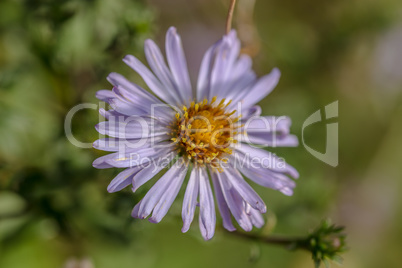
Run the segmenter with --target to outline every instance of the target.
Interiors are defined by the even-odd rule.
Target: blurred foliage
[[[0,267],[59,267],[71,256],[79,256],[84,253],[85,240],[98,237],[110,242],[128,243],[127,230],[131,220],[128,216],[134,198],[126,192],[108,200],[105,190],[108,181],[100,179],[97,171],[90,166],[94,156],[93,151],[76,148],[67,141],[64,134],[64,117],[68,110],[77,104],[93,100],[95,90],[108,86],[104,79],[111,70],[117,70],[125,53],[141,53],[143,41],[152,35],[153,12],[140,1],[121,0],[115,1],[70,1],[30,0],[22,1],[6,0],[0,2],[0,166],[0,220]],[[77,138],[91,143],[96,135],[93,127],[98,119],[96,111],[79,112],[73,121],[73,132]],[[46,261],[40,261],[40,257],[50,247],[59,247],[59,251]],[[13,256],[20,251],[25,251],[24,246],[30,250],[29,257],[16,260]],[[107,173],[110,178],[115,174],[111,171]],[[43,245],[49,238],[52,243]]]
[[[174,22],[182,36],[187,54],[195,52],[187,44],[195,44],[205,39],[198,31],[222,33],[227,6],[224,1],[151,0],[146,3],[140,0],[52,0],[1,0],[0,8],[0,268],[28,267],[53,268],[75,263],[92,263],[95,268],[126,267],[313,267],[308,255],[302,252],[289,253],[280,248],[241,240],[218,232],[212,242],[205,243],[200,237],[196,222],[188,234],[180,234],[180,196],[162,223],[157,225],[131,219],[130,210],[146,191],[146,186],[134,195],[128,190],[113,194],[106,193],[107,184],[118,170],[95,170],[90,163],[101,153],[95,150],[76,148],[66,140],[63,126],[66,113],[76,104],[96,101],[94,97],[96,90],[110,87],[105,78],[109,72],[115,71],[137,79],[121,61],[125,54],[142,55],[143,41],[155,33],[155,24],[164,29]],[[260,40],[260,52],[255,59],[255,68],[258,74],[268,73],[274,65],[281,69],[282,77],[277,89],[261,103],[263,114],[288,115],[293,119],[293,132],[300,137],[303,121],[313,112],[336,100],[340,103],[340,166],[335,169],[320,162],[306,152],[303,147],[272,150],[297,168],[302,173],[294,196],[289,198],[277,192],[253,185],[268,205],[267,225],[254,233],[268,234],[272,233],[299,234],[316,225],[324,217],[331,215],[337,223],[348,226],[354,254],[345,259],[345,267],[398,267],[399,261],[396,257],[402,248],[402,214],[394,211],[402,211],[401,198],[391,191],[402,187],[396,180],[402,173],[398,160],[402,151],[400,139],[402,114],[402,82],[387,87],[384,70],[376,70],[375,53],[385,53],[379,44],[398,24],[402,8],[399,0],[341,0],[332,2],[283,0],[257,1],[253,18]],[[99,119],[96,110],[82,110],[73,118],[73,132],[78,140],[91,143],[98,136],[93,127]],[[306,142],[312,147],[324,151],[325,121],[305,131]],[[402,68],[390,68],[400,74]],[[157,8],[160,14],[155,23]],[[381,82],[373,81],[378,75]]]

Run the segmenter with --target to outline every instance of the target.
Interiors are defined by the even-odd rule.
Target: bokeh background
[[[180,217],[182,193],[164,220],[158,225],[130,218],[131,208],[145,193],[152,183],[146,185],[134,195],[129,189],[113,194],[107,193],[106,187],[118,170],[95,170],[91,162],[103,153],[93,149],[77,149],[66,140],[63,126],[66,113],[80,102],[98,103],[94,96],[97,90],[110,87],[105,78],[110,71],[120,72],[139,84],[143,81],[120,61],[125,54],[134,54],[143,59],[143,40],[153,38],[163,47],[165,30],[171,25],[176,26],[182,37],[192,78],[196,78],[201,58],[207,47],[223,35],[228,1],[204,0],[112,0],[0,0],[0,268],[47,268],[210,267],[267,267],[296,268],[313,267],[310,254],[302,251],[291,252],[279,247],[247,241],[218,230],[212,241],[204,242],[200,236],[196,220],[187,234],[182,234]],[[402,65],[402,2],[398,0],[343,0],[329,1],[307,0],[239,0],[234,20],[244,47],[243,52],[252,55],[257,73],[263,75],[276,66],[282,71],[281,81],[275,91],[261,102],[264,115],[289,115],[293,120],[292,132],[301,138],[302,124],[310,114],[332,102],[339,100],[339,118],[330,122],[339,122],[339,167],[332,167],[311,156],[303,146],[273,150],[297,168],[301,175],[293,197],[287,197],[270,189],[254,186],[268,206],[267,223],[263,229],[253,231],[262,234],[305,235],[324,218],[331,218],[335,223],[347,226],[349,252],[344,255],[344,268],[401,267],[402,237]],[[73,118],[73,132],[76,138],[84,142],[91,142],[98,138],[94,126],[99,120],[96,110],[82,110]],[[305,142],[320,152],[325,152],[325,122],[320,122],[305,129]]]

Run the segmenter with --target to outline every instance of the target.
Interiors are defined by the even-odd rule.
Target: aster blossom
[[[295,184],[292,178],[298,178],[298,172],[276,155],[259,147],[264,146],[297,146],[297,138],[289,133],[290,119],[286,117],[260,116],[261,108],[255,104],[274,90],[281,73],[275,68],[268,75],[258,78],[251,68],[252,62],[249,56],[240,54],[241,43],[233,30],[209,48],[203,57],[195,90],[192,86],[180,37],[173,26],[166,33],[166,62],[158,46],[151,40],[145,41],[145,54],[149,68],[132,55],[127,55],[123,61],[140,75],[151,91],[146,90],[116,73],[109,74],[108,80],[113,86],[112,90],[101,90],[97,92],[97,98],[109,104],[110,110],[100,109],[101,115],[108,119],[96,126],[98,132],[109,137],[93,142],[96,149],[112,152],[95,160],[92,165],[97,168],[125,168],[109,183],[108,192],[115,192],[131,185],[133,192],[164,170],[168,170],[155,183],[132,211],[132,217],[143,219],[149,217],[149,221],[157,223],[165,216],[183,185],[186,183],[182,208],[183,232],[188,231],[195,215],[196,208],[199,207],[199,227],[205,240],[213,238],[216,223],[215,200],[225,229],[235,231],[232,216],[243,230],[250,231],[254,225],[259,228],[265,223],[261,213],[267,212],[264,202],[248,183],[244,177],[260,185],[277,190],[286,195],[292,195]]]

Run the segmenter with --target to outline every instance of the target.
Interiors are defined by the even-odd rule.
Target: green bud
[[[300,242],[300,245],[311,252],[316,268],[320,267],[322,261],[326,267],[329,267],[329,260],[335,261],[341,264],[342,258],[338,255],[347,250],[345,241],[346,235],[343,233],[344,227],[337,226],[333,225],[327,220],[322,222],[320,226],[316,229],[304,240]]]

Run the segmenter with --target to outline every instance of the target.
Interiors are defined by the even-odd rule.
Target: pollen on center
[[[213,97],[210,103],[205,99],[200,103],[191,102],[190,107],[183,106],[181,112],[176,113],[175,118],[170,126],[173,131],[169,134],[172,136],[171,140],[175,142],[179,154],[186,157],[191,161],[198,164],[208,164],[213,168],[220,170],[220,161],[226,162],[228,160],[224,156],[232,153],[232,145],[238,142],[234,138],[238,132],[237,131],[241,126],[239,122],[240,116],[234,116],[236,110],[226,112],[226,108],[230,105],[231,101],[228,101],[225,105],[226,99],[222,99],[218,104],[216,101],[217,97]]]

